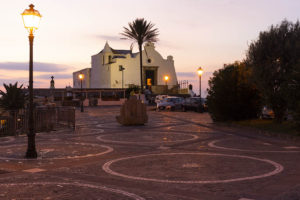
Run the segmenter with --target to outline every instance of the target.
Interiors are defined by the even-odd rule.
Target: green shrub
[[[295,124],[296,122],[297,128],[300,132],[300,102],[299,100],[296,106],[294,111],[293,112],[293,117]]]
[[[214,121],[241,120],[255,118],[257,117],[261,110],[261,98],[259,92],[253,84],[248,80],[251,74],[250,70],[246,69],[245,64],[237,62],[233,64],[225,65],[224,68],[214,72],[213,77],[209,81],[209,86],[207,100],[208,109],[211,116]]]
[[[284,119],[287,109],[293,110],[295,105],[295,100],[298,101],[300,96],[299,92],[300,78],[299,76],[300,72],[300,61],[299,57],[300,53],[300,22],[293,23],[285,20],[280,23],[280,24],[271,26],[269,30],[260,32],[258,40],[255,41],[250,44],[246,60],[247,66],[252,68],[253,74],[253,79],[264,97],[267,103],[272,109],[274,111],[276,122],[281,123]]]

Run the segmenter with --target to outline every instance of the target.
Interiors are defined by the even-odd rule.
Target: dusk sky
[[[205,71],[203,78],[203,90],[207,85],[207,81],[212,72],[222,67],[224,63],[230,63],[244,58],[249,44],[258,38],[259,32],[267,29],[273,24],[278,24],[284,19],[295,22],[299,18],[300,0],[126,0],[112,0],[108,1],[96,0],[36,0],[32,1],[22,0],[11,0],[2,2],[2,9],[0,13],[0,25],[1,29],[0,40],[0,84],[18,81],[28,85],[28,71],[29,49],[28,34],[23,26],[21,14],[31,3],[35,4],[35,9],[39,10],[42,16],[40,27],[35,33],[34,50],[34,87],[48,87],[51,75],[55,77],[56,87],[64,87],[72,83],[72,72],[84,68],[90,67],[91,56],[101,51],[107,40],[112,48],[119,49],[129,49],[131,41],[120,40],[123,27],[136,18],[143,18],[155,24],[160,33],[156,48],[165,59],[168,55],[173,55],[178,76],[178,80],[190,80],[194,85],[194,89],[198,92],[198,79],[195,71],[200,65]],[[137,44],[133,50],[137,52]]]

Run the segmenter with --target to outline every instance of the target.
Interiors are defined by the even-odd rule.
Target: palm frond
[[[6,110],[17,110],[23,108],[24,108],[25,102],[25,97],[22,90],[23,85],[22,84],[19,88],[18,86],[18,82],[14,83],[16,84],[12,84],[6,85],[8,84],[3,84],[4,88],[5,88],[6,92],[2,91],[0,91],[1,98],[0,99],[0,107],[1,107]]]
[[[157,42],[159,33],[157,28],[154,28],[155,25],[142,18],[137,18],[132,22],[128,23],[128,29],[127,27],[123,27],[124,29],[121,35],[136,42],[140,45],[141,45],[145,42]]]

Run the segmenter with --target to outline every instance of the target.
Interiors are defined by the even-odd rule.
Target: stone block
[[[144,125],[148,120],[146,105],[140,100],[138,100],[136,96],[131,96],[129,100],[126,100],[124,104],[121,107],[120,114],[121,115],[116,117],[117,121],[121,124],[126,126],[133,125]]]

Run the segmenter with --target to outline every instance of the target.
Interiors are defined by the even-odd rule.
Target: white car
[[[157,103],[157,110],[162,110],[169,109],[171,110],[180,109],[182,108],[183,98],[179,97],[167,97]]]
[[[155,98],[155,102],[156,104],[160,102],[166,98],[167,97],[169,96],[167,95],[157,95]]]

